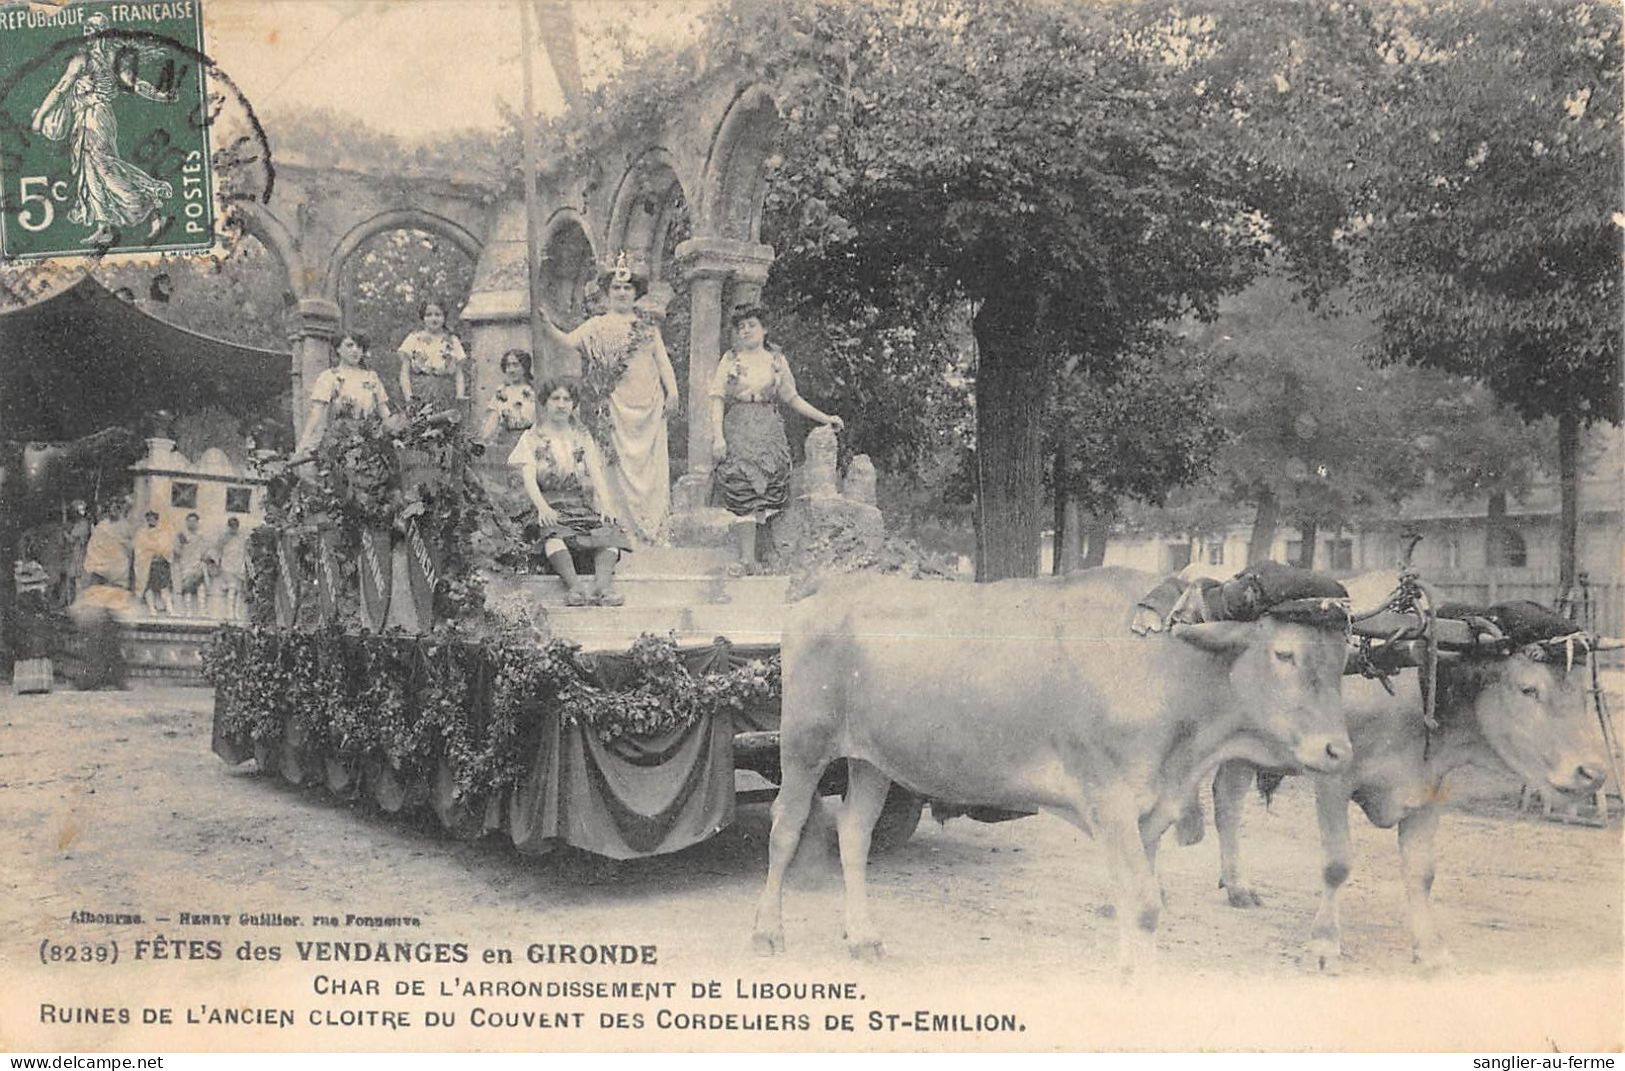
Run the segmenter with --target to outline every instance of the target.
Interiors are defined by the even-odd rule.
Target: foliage
[[[347,327],[367,332],[374,343],[367,364],[380,375],[393,405],[403,405],[399,387],[400,358],[396,349],[408,334],[421,327],[421,304],[432,299],[442,303],[449,322],[466,303],[472,287],[475,265],[472,259],[451,241],[436,234],[414,229],[393,229],[374,236],[357,249],[350,260],[340,289]]]
[[[210,406],[198,411],[182,414],[176,418],[172,432],[176,450],[195,462],[209,449],[218,448],[235,463],[241,465],[247,460],[247,455],[241,421],[227,410],[217,406]]]
[[[1341,291],[1323,296],[1319,314],[1293,299],[1289,282],[1276,277],[1226,301],[1213,324],[1187,324],[1187,343],[1212,353],[1226,372],[1207,404],[1226,436],[1214,459],[1214,474],[1155,513],[1135,512],[1131,525],[1155,530],[1211,533],[1248,518],[1237,515],[1238,504],[1267,514],[1265,525],[1338,528],[1392,515],[1402,498],[1432,485],[1449,498],[1475,497],[1524,491],[1535,472],[1545,429],[1531,428],[1470,381],[1447,374],[1413,369],[1377,367],[1362,358],[1375,343],[1372,320],[1348,311]]]
[[[1321,195],[1284,206],[1282,244],[1317,288],[1347,280],[1357,306],[1376,317],[1378,359],[1472,376],[1529,420],[1556,416],[1562,508],[1558,566],[1565,584],[1576,577],[1580,429],[1595,422],[1621,423],[1620,331],[1625,305],[1619,270],[1619,191],[1625,167],[1621,133],[1621,13],[1618,6],[1587,3],[1507,4],[1470,0],[1434,5],[1370,0],[1355,4],[1308,7],[1249,5],[1239,18],[1218,4],[1195,35],[1211,91],[1231,104],[1234,121],[1225,133],[1240,155],[1289,170]]]
[[[1032,571],[1036,563],[1038,480],[1036,410],[1051,389],[1055,354],[1084,351],[1114,361],[1146,327],[1194,310],[1207,314],[1218,296],[1241,285],[1258,267],[1264,248],[1228,153],[1202,137],[1215,109],[1149,35],[1157,17],[1150,5],[1005,5],[986,0],[927,0],[902,6],[806,0],[768,6],[736,0],[715,5],[693,50],[710,71],[747,71],[774,91],[784,124],[768,178],[762,237],[779,251],[769,294],[775,308],[818,311],[834,344],[793,353],[798,369],[832,353],[819,402],[863,417],[853,436],[878,457],[914,457],[923,438],[905,419],[893,452],[881,413],[939,415],[920,403],[940,395],[943,350],[931,345],[898,347],[904,333],[969,302],[980,357],[975,390],[988,576]],[[586,164],[586,152],[609,138],[657,128],[671,100],[707,78],[688,75],[683,55],[667,53],[634,62],[546,132],[559,159]],[[883,369],[887,344],[912,373],[897,390],[880,371],[845,398],[839,392],[850,368]],[[842,355],[842,335],[870,338],[852,361]]]
[[[1209,472],[1215,454],[1228,437],[1215,404],[1214,382],[1227,374],[1227,361],[1156,333],[1103,366],[1081,361],[1074,373],[1063,378],[1054,400],[1049,427],[1049,450],[1062,468],[1052,474],[1052,490],[1072,496],[1083,510],[1100,517],[1112,517],[1125,497],[1161,506],[1170,490],[1192,483]]]
[[[296,303],[284,270],[273,253],[253,237],[236,230],[223,256],[218,252],[161,258],[106,259],[94,269],[98,280],[112,290],[129,289],[137,308],[165,322],[214,338],[274,351],[287,351]]]
[[[364,419],[339,425],[318,449],[303,478],[280,461],[265,466],[272,476],[267,492],[266,535],[250,542],[252,604],[257,617],[264,612],[275,583],[275,532],[288,530],[332,532],[342,574],[339,624],[358,624],[356,563],[364,529],[405,534],[413,524],[439,556],[434,602],[436,631],[479,631],[484,625],[484,593],[479,571],[519,555],[513,536],[495,522],[490,502],[473,469],[480,448],[468,438],[460,422],[413,405],[404,419]],[[302,545],[298,567],[302,589],[310,587],[310,551]]]

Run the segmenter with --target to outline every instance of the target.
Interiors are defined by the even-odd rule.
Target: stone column
[[[739,286],[752,286],[758,295],[774,256],[771,246],[725,238],[695,237],[680,244],[675,251],[679,266],[690,283],[691,307],[688,400],[689,430],[688,476],[706,477],[712,468],[709,390],[718,359],[727,343],[725,317],[722,302],[727,282],[731,279]]]
[[[722,325],[721,299],[727,275],[726,269],[703,267],[690,270],[691,313],[689,347],[689,382],[687,386],[688,432],[688,475],[703,475],[712,470],[711,444],[712,440],[708,392],[721,353]]]
[[[292,369],[294,438],[296,443],[303,431],[308,408],[308,396],[316,378],[333,364],[333,343],[340,328],[341,314],[338,306],[330,301],[318,298],[306,298],[299,301],[299,324],[293,340]]]

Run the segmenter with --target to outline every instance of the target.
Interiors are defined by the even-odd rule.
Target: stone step
[[[790,578],[782,576],[727,578],[719,576],[673,575],[624,575],[617,573],[614,589],[626,598],[626,606],[634,608],[681,608],[697,606],[778,607],[784,603]],[[566,587],[555,575],[487,579],[486,596],[506,602],[518,600],[552,609],[565,607]]]
[[[714,547],[644,547],[622,557],[616,572],[621,576],[704,576],[723,573],[728,565],[736,559],[736,555],[731,549]]]

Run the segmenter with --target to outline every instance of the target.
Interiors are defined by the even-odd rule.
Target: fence
[[[1550,606],[1560,593],[1556,571],[1518,568],[1477,568],[1456,570],[1430,570],[1424,578],[1442,598],[1481,605],[1524,599]],[[1589,581],[1587,590],[1590,601],[1591,627],[1599,636],[1625,637],[1625,580],[1615,577]],[[1612,652],[1604,657],[1604,664],[1620,664],[1621,652]]]

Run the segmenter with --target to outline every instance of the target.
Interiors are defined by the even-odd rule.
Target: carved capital
[[[341,310],[336,303],[320,298],[304,298],[298,302],[298,337],[315,337],[331,340],[338,332],[342,316]]]
[[[773,248],[767,245],[717,237],[694,237],[678,245],[675,252],[679,268],[687,279],[708,278],[734,278],[747,283],[761,284],[765,282],[775,255]]]

